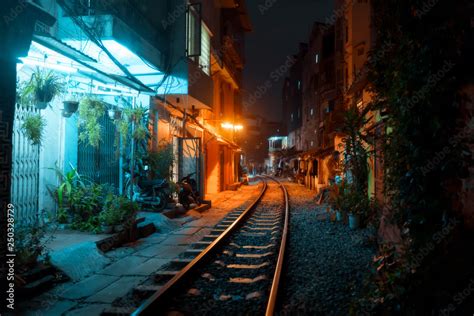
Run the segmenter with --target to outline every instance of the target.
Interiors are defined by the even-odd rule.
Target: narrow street
[[[103,254],[99,252],[95,244],[87,242],[82,244],[76,241],[73,248],[69,245],[51,253],[53,257],[65,257],[60,263],[62,270],[70,272],[80,271],[79,277],[75,280],[60,284],[53,289],[36,297],[31,298],[26,302],[21,302],[21,315],[101,315],[102,311],[111,306],[111,303],[125,296],[132,290],[147,279],[162,267],[168,264],[188,249],[191,244],[200,240],[228,213],[233,210],[245,208],[257,193],[257,186],[244,186],[238,191],[225,191],[215,195],[213,207],[203,213],[191,212],[185,216],[170,220],[161,219],[158,232],[135,242],[116,249]]]
[[[90,316],[315,315],[474,316],[474,19],[474,2],[469,0],[251,0],[2,0],[0,6],[0,315]]]

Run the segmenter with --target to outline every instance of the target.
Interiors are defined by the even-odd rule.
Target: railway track
[[[180,267],[158,272],[148,285],[143,285],[134,292],[135,302],[142,301],[137,309],[130,302],[128,307],[116,308],[103,314],[154,315],[194,315],[226,313],[231,314],[258,314],[273,315],[277,301],[280,278],[283,265],[288,231],[289,210],[287,189],[274,178],[261,177],[261,190],[257,198],[244,210],[237,210],[230,213],[207,235],[186,252],[184,257],[174,260],[172,264]]]

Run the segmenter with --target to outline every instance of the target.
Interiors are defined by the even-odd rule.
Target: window
[[[314,109],[312,107],[310,110],[310,114],[312,117],[314,113]]]
[[[210,61],[211,45],[210,40],[211,42],[211,37],[209,32],[207,28],[203,22],[201,25],[201,54],[199,57],[199,65],[205,74],[210,75]]]
[[[292,123],[294,119],[294,116],[292,112],[291,114],[291,119]]]
[[[201,55],[201,45],[202,41],[201,36],[202,24],[201,19],[201,6],[198,2],[197,4],[192,4],[188,6],[187,16],[186,23],[186,34],[187,38],[186,45],[186,57],[197,57]]]
[[[297,86],[298,90],[301,90],[301,82],[299,79],[297,82]]]
[[[319,63],[319,55],[320,54],[316,53],[315,58],[315,62],[316,64]]]

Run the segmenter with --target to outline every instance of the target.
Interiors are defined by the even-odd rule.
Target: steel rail
[[[288,193],[286,187],[279,181],[274,178],[268,177],[278,183],[283,192],[284,196],[285,204],[285,208],[284,212],[285,214],[283,231],[281,240],[280,245],[279,253],[271,288],[266,310],[265,315],[270,316],[274,315],[275,309],[277,302],[279,285],[285,258],[285,253],[289,227],[289,202]]]
[[[240,224],[244,223],[247,217],[260,201],[265,193],[267,188],[267,183],[265,179],[261,177],[263,185],[262,189],[258,196],[230,226],[195,258],[161,288],[150,297],[137,309],[132,314],[133,316],[144,315],[157,315],[163,312],[159,310],[160,305],[185,279],[187,277],[208,257],[217,249],[218,249],[226,238],[238,228]]]

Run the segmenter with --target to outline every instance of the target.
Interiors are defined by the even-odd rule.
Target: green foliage
[[[352,106],[344,113],[344,122],[342,130],[345,135],[342,141],[344,146],[345,158],[343,163],[346,175],[350,179],[353,184],[353,190],[356,190],[359,195],[367,192],[368,178],[368,160],[369,153],[367,149],[368,139],[366,135],[362,132],[367,121],[365,118],[367,112],[365,111],[360,112],[356,106]]]
[[[122,145],[125,147],[126,146],[128,142],[130,129],[130,125],[128,121],[123,119],[118,119],[120,120],[115,120],[114,123],[116,127],[118,133],[116,137],[120,137],[122,141]],[[119,144],[118,138],[116,140],[116,146],[120,145]]]
[[[161,142],[156,152],[149,152],[148,155],[148,160],[147,158],[149,164],[152,177],[159,177],[170,180],[172,175],[171,173],[174,162],[174,158],[173,147],[171,143],[165,142]]]
[[[73,187],[69,199],[70,214],[72,217],[72,228],[84,231],[100,232],[100,224],[99,215],[102,210],[105,196],[105,190],[104,186],[93,183],[80,187]]]
[[[129,143],[132,138],[136,143],[136,153],[142,156],[148,145],[148,141],[151,137],[147,127],[148,127],[148,109],[142,106],[134,108],[125,108],[122,115],[120,119],[114,121],[114,123],[118,132],[118,137],[121,137],[122,145],[125,146]],[[116,142],[116,146],[118,146],[119,142],[117,137]],[[134,126],[134,130],[131,134],[132,126]]]
[[[89,97],[81,100],[79,106],[79,114],[80,118],[79,125],[82,129],[79,135],[79,140],[82,142],[88,142],[92,146],[97,148],[99,146],[101,139],[101,127],[99,121],[100,118],[104,115],[106,108],[105,104],[102,101]]]
[[[30,81],[22,85],[22,90],[20,94],[20,100],[22,104],[30,104],[36,102],[49,102],[56,96],[63,92],[63,85],[60,78],[58,76],[54,75],[53,71],[43,71],[38,67],[33,73],[31,77]]]
[[[86,184],[91,182],[82,178],[74,167],[71,166],[71,170],[66,173],[64,173],[57,165],[54,169],[50,169],[55,171],[60,183],[58,187],[55,192],[55,198],[57,198],[58,205],[60,209],[62,209],[69,206],[69,197],[74,187],[78,187],[85,188]]]
[[[141,141],[146,140],[148,132],[148,130],[144,127],[140,125],[136,127],[133,133],[133,138],[137,141]]]
[[[47,124],[45,119],[39,114],[30,114],[23,120],[22,128],[27,138],[31,141],[33,145],[41,145],[43,139],[44,129]]]
[[[145,120],[147,120],[148,110],[146,107],[138,106],[139,107],[125,109],[124,113],[126,118],[129,122],[133,122],[137,124],[141,124]]]
[[[54,169],[60,181],[58,188],[54,191],[53,196],[56,198],[59,208],[55,219],[60,223],[67,223],[71,222],[71,228],[83,231],[100,232],[100,227],[99,214],[103,208],[104,200],[108,190],[105,186],[96,184],[91,181],[86,179],[78,173],[76,169],[71,166],[71,170],[64,174],[61,169],[57,167]]]
[[[417,276],[407,268],[407,262],[418,254],[423,247],[432,240],[434,234],[443,228],[443,222],[448,218],[456,216],[462,206],[460,202],[461,179],[465,177],[471,154],[462,136],[462,131],[467,128],[461,105],[467,96],[460,94],[460,88],[473,79],[469,64],[473,57],[469,55],[471,17],[467,1],[445,2],[441,1],[425,10],[425,2],[417,0],[402,1],[390,0],[373,0],[374,24],[376,32],[376,46],[371,55],[368,75],[373,87],[375,98],[372,107],[385,113],[388,130],[383,150],[384,155],[385,175],[384,184],[389,203],[387,207],[393,217],[388,219],[401,230],[401,245],[384,245],[379,251],[381,262],[377,262],[377,276],[372,298],[384,306],[384,311],[390,312],[395,306],[403,315],[410,299],[425,313],[438,314],[427,306],[423,306],[423,299],[412,297],[417,288],[412,282]],[[425,281],[439,276],[424,273],[429,267],[421,267],[416,272]],[[427,287],[423,294],[427,297],[435,297],[440,293],[432,294],[436,289]],[[377,58],[377,53],[384,49],[384,58]],[[386,41],[393,43],[387,50]],[[442,158],[432,161],[442,153]]]
[[[104,204],[104,208],[99,217],[102,224],[110,226],[122,224],[135,217],[136,214],[139,208],[136,203],[124,197],[111,194],[109,194],[106,199]]]
[[[343,212],[361,215],[362,219],[363,220],[367,219],[369,215],[370,215],[374,212],[376,207],[375,202],[368,198],[366,193],[359,190],[357,188],[354,184],[348,184],[344,181],[340,182],[342,183],[331,185],[329,197],[329,202],[333,209],[342,211]]]
[[[46,249],[45,242],[46,226],[41,224],[36,219],[33,223],[23,224],[15,226],[15,243],[16,263],[20,269],[23,268],[29,268],[36,262],[38,257],[45,254]]]

